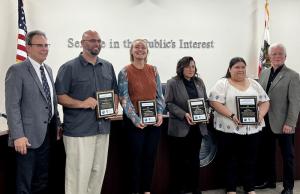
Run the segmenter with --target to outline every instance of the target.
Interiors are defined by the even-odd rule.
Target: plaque
[[[242,125],[257,125],[258,123],[258,114],[257,101],[257,97],[255,96],[236,96],[237,115],[239,120]]]
[[[144,101],[140,101],[138,102],[139,114],[141,118],[143,124],[152,125],[150,124],[155,124],[157,121],[156,101],[154,100],[148,100]]]
[[[192,121],[196,123],[197,122],[207,122],[208,118],[207,116],[207,112],[204,98],[199,98],[195,99],[189,99],[188,102],[189,111],[191,115],[192,119]]]
[[[96,92],[97,106],[96,108],[97,116],[98,119],[107,117],[112,116],[115,114],[114,110],[115,102],[114,95],[114,91],[112,90],[108,90],[110,91],[100,91]]]

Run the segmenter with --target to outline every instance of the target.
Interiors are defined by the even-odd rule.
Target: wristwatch
[[[232,113],[229,118],[232,120],[233,120],[233,118],[235,115],[236,114]]]

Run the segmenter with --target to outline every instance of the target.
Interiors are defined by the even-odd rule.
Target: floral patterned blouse
[[[233,113],[237,115],[236,101],[235,96],[257,96],[257,103],[268,101],[270,100],[268,96],[264,90],[259,83],[252,79],[248,78],[250,85],[246,90],[242,91],[236,88],[230,84],[227,78],[223,78],[218,80],[211,90],[209,96],[209,101],[216,101],[224,105]],[[214,114],[214,127],[218,130],[228,133],[233,133],[242,135],[249,134],[253,134],[258,132],[262,130],[265,125],[264,121],[257,125],[241,125],[237,126],[232,120],[222,115],[215,111]]]

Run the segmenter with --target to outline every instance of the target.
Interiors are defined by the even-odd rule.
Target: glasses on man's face
[[[282,52],[274,52],[270,54],[273,56],[284,56],[286,54]]]
[[[101,40],[99,39],[91,39],[87,40],[82,40],[85,41],[92,43],[101,43]]]
[[[50,44],[29,44],[29,45],[38,47],[39,48],[49,48]]]

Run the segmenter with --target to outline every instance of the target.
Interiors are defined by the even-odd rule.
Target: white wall
[[[68,48],[68,39],[72,38],[79,41],[83,32],[88,29],[96,29],[107,44],[111,39],[120,42],[120,48],[103,48],[99,56],[112,62],[117,74],[124,65],[129,63],[129,49],[122,46],[123,40],[141,38],[145,38],[149,40],[160,39],[175,42],[176,48],[155,48],[150,49],[149,63],[158,66],[162,81],[166,82],[169,78],[175,75],[176,62],[183,56],[189,55],[195,58],[200,76],[204,79],[208,89],[221,77],[225,74],[230,58],[237,56],[244,57],[248,64],[248,75],[256,78],[258,53],[263,38],[264,16],[264,0],[186,0],[182,1],[162,0],[91,0],[87,1],[81,0],[24,0],[24,4],[28,30],[39,29],[46,32],[50,44],[51,42],[50,52],[46,63],[52,65],[55,76],[60,65],[79,54],[81,48]],[[286,45],[288,54],[287,65],[300,73],[297,57],[300,49],[300,41],[298,37],[300,33],[300,27],[298,23],[300,19],[300,0],[270,0],[270,32],[271,42],[281,42]],[[7,68],[15,62],[17,25],[17,0],[1,0],[0,17],[1,24],[0,39],[0,112],[5,112],[4,101],[4,81]],[[179,39],[190,40],[198,42],[203,41],[207,42],[214,41],[214,48],[191,48],[187,49],[179,48]]]

